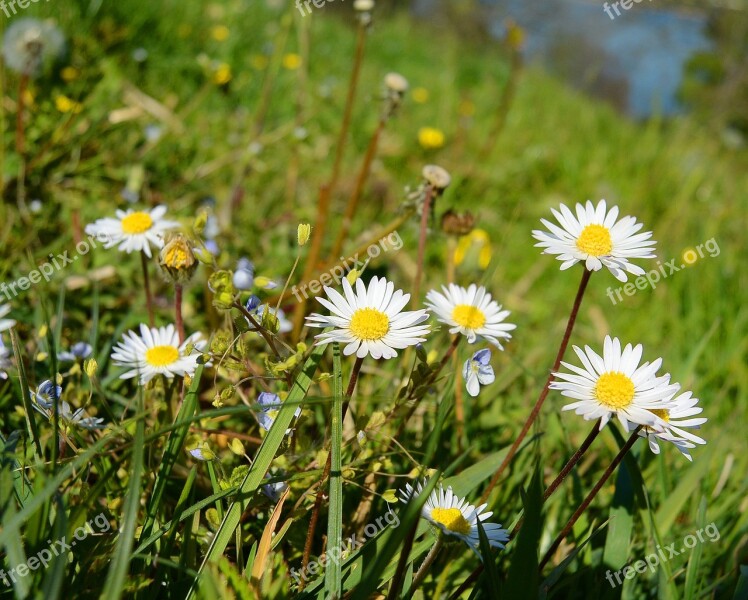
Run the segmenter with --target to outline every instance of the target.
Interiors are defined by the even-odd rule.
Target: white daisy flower
[[[507,333],[515,329],[517,325],[503,322],[510,313],[502,308],[492,297],[483,286],[470,285],[467,289],[450,283],[448,287],[442,286],[443,294],[433,290],[428,292],[426,298],[426,306],[436,314],[438,320],[450,327],[449,331],[453,334],[459,333],[466,336],[469,343],[473,343],[480,337],[502,350],[502,346],[499,339],[511,339],[511,334]]]
[[[476,507],[468,503],[466,499],[457,497],[449,486],[446,490],[439,483],[429,496],[421,510],[421,516],[439,529],[446,535],[455,537],[461,540],[480,556],[478,552],[480,541],[477,523],[479,519],[489,542],[492,547],[504,548],[504,543],[509,540],[508,532],[499,524],[485,522],[493,513],[484,511],[488,504]],[[410,484],[406,484],[406,488],[400,491],[400,496],[404,502],[408,502],[421,494],[424,487],[423,482],[419,482],[414,489]]]
[[[583,260],[588,271],[600,270],[603,266],[607,267],[616,278],[623,282],[627,281],[626,271],[634,275],[642,275],[646,272],[640,267],[630,263],[630,259],[654,258],[655,241],[651,240],[652,232],[637,233],[644,226],[630,215],[616,221],[620,210],[615,205],[607,212],[605,200],[601,200],[596,207],[588,200],[585,206],[580,203],[576,204],[576,218],[567,206],[560,204],[560,211],[550,209],[561,227],[545,219],[540,219],[550,232],[533,229],[532,236],[540,242],[534,246],[544,248],[543,254],[556,254],[558,260],[564,261],[560,270],[564,270]]]
[[[149,211],[137,211],[132,209],[116,211],[116,218],[102,218],[93,223],[86,226],[85,231],[88,235],[93,235],[103,242],[106,249],[117,246],[119,250],[129,253],[136,251],[143,251],[150,259],[151,255],[151,246],[160,249],[164,246],[163,234],[168,230],[180,227],[178,222],[162,219],[168,208],[162,205],[153,208]]]
[[[16,325],[16,321],[12,319],[7,319],[3,318],[10,312],[11,308],[10,304],[0,304],[0,332],[8,330]]]
[[[565,362],[560,363],[574,373],[553,373],[558,381],[551,382],[550,389],[560,390],[563,395],[578,400],[570,404],[563,406],[562,410],[573,410],[587,420],[601,419],[600,429],[615,415],[625,429],[629,429],[630,422],[635,427],[639,425],[653,427],[659,431],[663,430],[664,422],[654,411],[669,408],[668,401],[679,388],[677,384],[671,385],[669,373],[659,378],[656,374],[662,363],[661,357],[651,363],[647,362],[640,364],[643,349],[641,343],[634,347],[628,344],[622,350],[618,338],[605,337],[603,357],[598,356],[588,345],[583,350],[576,346],[572,347],[585,368],[580,368]]]
[[[410,299],[410,295],[394,289],[394,284],[383,278],[373,277],[367,288],[360,279],[356,280],[356,294],[346,279],[342,281],[345,297],[330,287],[323,287],[329,299],[316,299],[333,314],[326,316],[314,313],[305,319],[310,327],[335,327],[333,331],[323,333],[316,336],[317,344],[339,342],[344,344],[343,353],[347,356],[355,353],[360,359],[369,354],[376,359],[383,358],[388,359],[397,356],[396,349],[402,349],[424,341],[430,326],[422,323],[429,318],[425,310],[402,311]]]
[[[674,444],[689,461],[693,460],[689,452],[689,448],[694,448],[698,444],[706,444],[705,440],[685,430],[684,428],[699,429],[708,419],[703,417],[691,418],[701,413],[703,409],[697,405],[700,400],[692,397],[692,392],[688,391],[681,394],[669,401],[667,408],[653,410],[656,416],[664,421],[663,431],[658,431],[647,426],[639,431],[639,435],[648,439],[650,449],[655,454],[659,454],[660,450],[658,442],[660,440]]]
[[[140,384],[145,384],[158,374],[164,375],[168,380],[176,376],[193,375],[198,366],[197,360],[207,343],[198,332],[193,334],[180,345],[178,333],[173,325],[157,328],[149,328],[144,324],[140,324],[140,335],[131,330],[125,334],[123,341],[119,342],[111,356],[114,365],[127,367],[131,369],[121,375],[121,379],[140,377]],[[193,346],[192,354],[187,354],[188,346]]]
[[[468,393],[473,397],[477,397],[480,391],[480,386],[492,383],[495,379],[494,371],[490,363],[491,353],[489,349],[483,349],[474,353],[472,357],[465,361],[462,374],[465,381]]]

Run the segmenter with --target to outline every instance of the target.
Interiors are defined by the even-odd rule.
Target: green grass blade
[[[312,382],[312,378],[326,346],[316,346],[297,377],[289,394],[280,409],[258,452],[256,457],[237,493],[237,499],[230,505],[198,571],[199,575],[193,582],[188,595],[189,598],[194,598],[197,592],[200,578],[208,563],[216,560],[222,555],[232,538],[241,516],[265,475],[277,451],[284,439],[297,407],[301,405]]]
[[[334,371],[332,408],[331,417],[331,468],[329,480],[329,501],[327,543],[328,548],[340,548],[342,544],[342,522],[343,502],[342,479],[342,411],[343,393],[342,372],[339,343],[333,343],[333,367]],[[325,590],[331,600],[335,600],[342,595],[342,581],[341,568],[339,560],[332,560],[327,562],[327,568],[325,576]]]
[[[122,595],[127,573],[131,559],[131,552],[134,542],[134,536],[136,528],[141,497],[140,492],[140,484],[143,470],[144,452],[144,418],[140,417],[137,421],[127,494],[124,503],[122,524],[116,546],[112,555],[112,563],[101,596],[108,599],[118,600]],[[142,395],[141,395],[140,403],[142,407]]]
[[[35,413],[32,407],[31,403],[28,380],[26,374],[18,338],[14,327],[10,331],[11,342],[18,369],[21,389],[21,395],[26,415],[26,419],[28,428],[35,445],[38,460],[43,460],[43,453],[35,420]]]

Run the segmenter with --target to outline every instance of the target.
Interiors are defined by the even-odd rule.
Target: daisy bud
[[[423,167],[422,175],[426,182],[438,191],[442,191],[450,185],[451,177],[445,169],[436,165],[427,165]]]
[[[311,231],[311,225],[309,224],[303,223],[298,225],[297,231],[297,235],[298,241],[299,246],[304,246],[308,241],[310,237]]]
[[[84,369],[87,375],[92,380],[96,374],[98,367],[97,361],[93,358],[84,361]]]
[[[245,452],[244,446],[240,440],[235,437],[231,442],[229,446],[230,450],[235,454],[239,456],[244,456]]]
[[[163,271],[172,282],[180,285],[188,282],[192,277],[199,264],[193,252],[193,244],[187,237],[181,234],[172,234],[166,239],[164,247],[161,250],[159,256],[159,263]]]

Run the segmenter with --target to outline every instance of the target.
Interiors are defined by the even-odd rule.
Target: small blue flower
[[[55,399],[60,400],[62,393],[62,387],[58,385],[54,385],[51,380],[45,380],[37,387],[36,391],[30,390],[32,402],[45,409],[53,409]]]
[[[495,378],[494,371],[490,364],[491,353],[489,349],[483,349],[474,353],[471,359],[466,360],[464,364],[462,373],[465,380],[467,390],[470,396],[475,397],[479,394],[481,385],[487,385],[494,382]]]
[[[260,305],[262,301],[255,295],[251,295],[248,299],[245,305],[246,310],[251,313],[255,313]]]
[[[255,412],[260,426],[264,430],[269,431],[280,409],[282,402],[278,395],[268,392],[263,392],[258,396],[257,403],[260,407],[260,411]],[[295,412],[295,418],[299,417],[301,413],[300,405]],[[292,429],[288,428],[285,435],[292,435]]]
[[[235,289],[242,291],[246,291],[251,290],[254,285],[254,266],[252,262],[245,258],[243,258],[238,261],[236,270],[234,271],[233,278],[233,284]]]
[[[74,362],[78,360],[83,360],[92,354],[92,346],[84,342],[79,342],[72,345],[69,351],[65,351],[58,353],[57,357],[60,362]]]
[[[261,486],[261,490],[263,494],[267,496],[271,501],[276,502],[280,499],[280,497],[283,493],[288,487],[287,483],[283,481],[279,481],[274,483],[268,483]]]

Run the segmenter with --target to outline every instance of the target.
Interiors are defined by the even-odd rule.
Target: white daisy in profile
[[[168,380],[176,376],[193,375],[198,366],[197,360],[207,343],[198,332],[192,335],[180,345],[178,333],[172,324],[165,327],[151,328],[141,323],[139,335],[132,330],[123,335],[123,340],[117,344],[111,357],[115,365],[131,368],[121,375],[121,379],[140,377],[140,384],[145,384],[158,374],[164,375]],[[193,351],[188,354],[190,347]]]
[[[560,363],[573,373],[554,373],[555,381],[551,383],[550,389],[560,390],[563,395],[578,400],[561,408],[565,411],[571,410],[589,420],[601,419],[600,429],[615,415],[626,430],[630,424],[648,426],[662,432],[665,423],[654,411],[669,409],[669,400],[679,388],[678,384],[670,384],[670,375],[659,376],[655,375],[663,362],[660,357],[652,363],[646,362],[640,365],[643,349],[641,343],[634,347],[628,344],[622,349],[618,338],[605,337],[603,357],[598,356],[588,345],[584,350],[576,346],[572,347],[585,368],[581,368],[564,362]]]
[[[489,543],[493,547],[504,548],[504,543],[509,540],[508,532],[499,524],[485,522],[493,513],[484,511],[488,504],[475,507],[453,493],[451,486],[445,489],[439,483],[429,496],[421,510],[421,516],[439,529],[444,535],[458,538],[477,554],[480,546],[480,539],[476,522],[480,521]],[[406,488],[400,491],[401,500],[408,502],[420,495],[424,487],[423,482],[419,482],[414,489],[410,484],[406,484]]]
[[[106,217],[86,226],[85,231],[88,235],[93,235],[103,242],[105,248],[111,248],[117,246],[119,250],[128,253],[142,251],[150,258],[151,254],[151,247],[161,249],[164,245],[164,233],[169,230],[180,227],[178,222],[164,219],[167,208],[162,205],[153,208],[148,211],[137,211],[133,209],[116,211],[116,218]]]
[[[323,287],[328,297],[316,299],[333,314],[326,316],[314,313],[306,318],[308,326],[321,328],[334,327],[332,331],[316,335],[317,344],[336,342],[344,344],[343,353],[348,356],[355,353],[358,358],[364,358],[368,353],[375,359],[383,358],[388,359],[397,356],[397,350],[425,341],[425,337],[429,332],[429,326],[422,323],[429,318],[425,310],[402,311],[410,299],[410,295],[394,289],[394,284],[383,278],[373,277],[368,287],[358,278],[355,293],[346,278],[342,280],[345,297],[331,287]]]
[[[0,304],[0,332],[8,330],[16,325],[16,321],[12,319],[5,319],[4,317],[10,312],[11,308],[10,304]]]
[[[478,338],[482,338],[503,350],[500,339],[510,339],[512,334],[508,333],[515,329],[517,325],[503,322],[511,312],[503,309],[492,297],[483,286],[470,285],[467,289],[451,283],[448,287],[442,286],[443,294],[435,290],[428,291],[425,305],[434,312],[438,320],[450,327],[449,331],[453,334],[459,333],[467,337],[469,343],[474,343]]]
[[[695,444],[706,444],[705,440],[685,430],[684,428],[699,429],[708,419],[704,417],[691,418],[702,413],[703,409],[697,405],[700,400],[692,397],[692,392],[688,391],[680,394],[669,401],[667,408],[653,410],[656,416],[664,421],[663,431],[658,431],[649,427],[642,428],[639,432],[640,436],[648,439],[650,449],[655,454],[659,454],[660,450],[658,441],[665,441],[674,444],[689,461],[693,460],[688,450],[697,446]]]
[[[626,271],[636,276],[645,274],[645,270],[629,262],[630,259],[654,258],[655,241],[651,240],[652,232],[637,233],[644,227],[631,216],[626,216],[617,221],[619,210],[615,205],[607,212],[606,200],[601,200],[596,207],[588,200],[585,205],[576,204],[576,217],[567,206],[561,204],[559,211],[551,209],[560,226],[542,218],[541,221],[549,231],[533,230],[532,235],[539,242],[534,246],[544,248],[543,253],[558,255],[557,259],[562,261],[561,270],[567,269],[582,260],[589,271],[600,270],[603,266],[607,267],[616,278],[624,283],[627,279]]]

